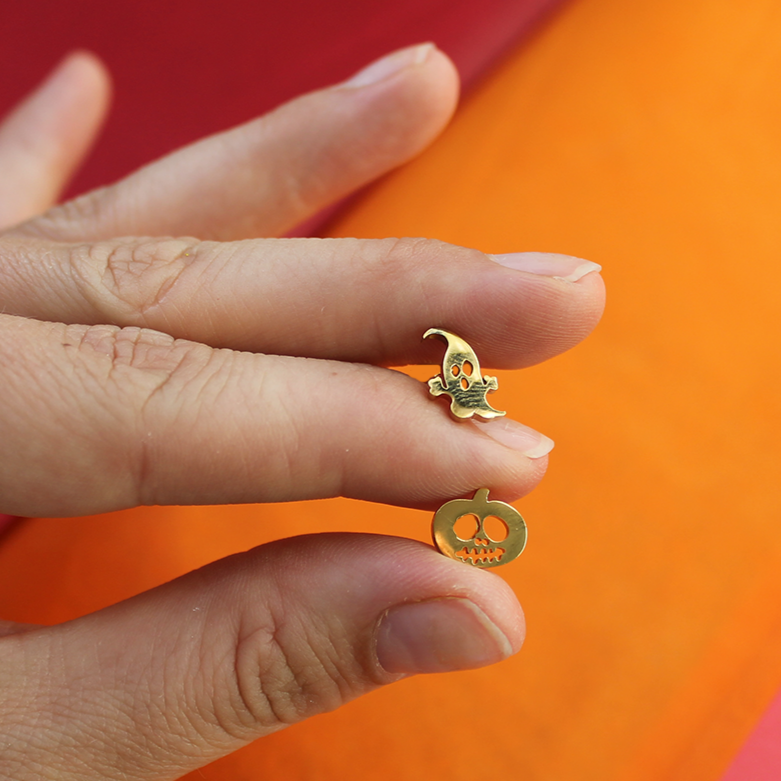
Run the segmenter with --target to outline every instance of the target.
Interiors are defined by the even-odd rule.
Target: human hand
[[[309,215],[416,154],[443,129],[456,102],[457,80],[450,62],[434,49],[407,50],[351,82],[293,101],[265,118],[183,149],[116,184],[34,217],[51,204],[87,147],[107,104],[107,78],[93,58],[77,56],[0,130],[0,216],[9,228],[0,237],[0,350],[5,402],[0,418],[0,511],[23,515],[76,515],[144,504],[263,502],[341,495],[427,508],[485,485],[506,501],[530,491],[544,473],[548,443],[539,434],[506,420],[479,425],[454,423],[419,383],[383,366],[438,361],[437,348],[420,338],[434,324],[467,336],[486,367],[516,368],[544,360],[574,345],[590,331],[602,310],[602,285],[592,266],[557,256],[522,255],[496,262],[481,253],[428,240],[256,239],[282,233]],[[275,543],[215,564],[114,607],[56,628],[0,626],[0,772],[13,779],[176,778],[248,742],[409,674],[474,667],[496,661],[519,649],[524,634],[521,610],[503,580],[449,560],[412,541],[366,535],[318,535]]]

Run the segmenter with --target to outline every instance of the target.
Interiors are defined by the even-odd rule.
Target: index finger
[[[73,324],[105,324],[151,328],[181,338],[238,350],[394,365],[437,362],[438,351],[420,338],[430,327],[441,327],[461,335],[474,345],[486,367],[513,368],[531,365],[561,353],[581,341],[597,323],[603,308],[604,292],[597,264],[577,258],[540,253],[522,253],[494,256],[428,239],[262,239],[228,243],[200,242],[195,239],[122,239],[94,244],[62,244],[9,235],[0,239],[0,309],[6,313]]]

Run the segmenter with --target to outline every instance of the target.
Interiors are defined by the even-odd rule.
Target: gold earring
[[[488,500],[489,488],[479,488],[471,499],[455,499],[444,504],[437,510],[432,522],[432,535],[435,546],[442,554],[480,568],[490,568],[509,563],[523,553],[527,540],[526,522],[517,510],[504,502]],[[457,420],[469,419],[476,415],[485,419],[504,416],[506,412],[494,409],[487,401],[487,393],[497,390],[499,381],[494,377],[482,376],[478,359],[470,345],[460,337],[442,329],[432,328],[423,337],[438,336],[448,344],[442,364],[442,374],[428,380],[429,391],[432,396],[448,395],[451,400],[451,412]]]
[[[499,388],[496,377],[481,376],[479,361],[474,351],[466,341],[456,335],[441,329],[433,328],[424,333],[424,338],[437,335],[447,342],[447,348],[442,364],[442,376],[436,376],[428,381],[429,389],[432,396],[447,395],[451,398],[451,413],[458,419],[468,419],[475,415],[487,419],[504,416],[506,412],[494,409],[487,401],[486,394]]]
[[[489,489],[483,488],[477,490],[472,499],[457,499],[446,503],[437,510],[432,522],[432,534],[435,545],[439,551],[448,556],[480,568],[489,568],[504,565],[518,557],[524,550],[527,540],[527,529],[525,521],[517,510],[504,502],[488,500]]]

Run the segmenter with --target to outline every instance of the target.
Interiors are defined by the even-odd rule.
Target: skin
[[[441,351],[420,337],[433,324],[466,335],[487,367],[518,368],[547,359],[577,344],[595,326],[603,307],[603,285],[597,272],[566,282],[573,261],[561,258],[561,273],[528,273],[500,265],[479,251],[425,239],[274,239],[330,203],[417,155],[445,128],[457,102],[458,78],[450,60],[431,46],[402,51],[374,72],[373,83],[343,84],[299,98],[258,120],[187,147],[113,185],[59,206],[52,205],[91,145],[108,108],[110,86],[104,67],[90,54],[74,54],[0,126],[0,366],[4,395],[0,421],[0,511],[18,515],[75,516],[141,505],[282,501],[339,495],[428,509],[487,485],[493,498],[509,501],[530,492],[546,471],[538,434],[514,423],[458,424],[428,398],[425,386],[388,367],[414,362],[439,363]],[[0,623],[0,779],[174,779],[263,736],[408,675],[474,667],[499,661],[520,648],[525,630],[520,605],[501,579],[450,560],[414,541],[370,535],[327,534],[284,540],[221,561],[119,605],[55,628]],[[493,302],[476,317],[475,301]]]

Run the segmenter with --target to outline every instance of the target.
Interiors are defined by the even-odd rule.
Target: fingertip
[[[431,49],[426,60],[422,65],[425,70],[425,76],[428,82],[429,88],[434,87],[443,106],[449,109],[449,117],[455,110],[460,94],[460,75],[454,63],[447,54],[431,43]]]
[[[110,88],[110,78],[108,70],[100,58],[89,50],[75,49],[64,55],[47,75],[36,92],[49,91],[60,93],[66,91],[70,94],[75,91],[98,95],[108,95]]]
[[[457,68],[452,59],[432,41],[422,45],[426,47],[426,54],[425,58],[421,57],[419,63],[420,69],[426,69],[429,73],[430,78],[436,78],[441,82],[441,86],[448,85],[453,91],[457,92],[460,88],[460,76]]]
[[[454,63],[447,55],[433,44],[428,44],[429,48],[425,60],[409,69],[406,75],[406,86],[410,93],[408,99],[414,101],[422,129],[426,130],[429,136],[421,146],[425,146],[443,130],[453,116],[458,103],[460,92],[460,76]],[[428,120],[428,124],[423,123],[424,118]]]
[[[375,85],[397,78],[411,78],[435,81],[442,90],[450,93],[451,97],[457,98],[459,87],[459,74],[452,60],[432,42],[426,42],[397,50],[383,56],[365,66],[345,81],[336,85],[335,89],[357,89]]]
[[[601,266],[596,269],[589,269],[575,280],[567,280],[566,282],[571,285],[575,294],[571,309],[572,313],[581,316],[578,324],[578,330],[573,329],[573,333],[579,335],[581,340],[586,338],[597,326],[604,315],[607,292]]]
[[[429,42],[397,50],[369,64],[345,82],[335,86],[337,90],[350,92],[366,104],[370,103],[372,113],[383,121],[376,125],[378,129],[387,130],[392,127],[397,146],[392,152],[394,166],[414,156],[427,146],[448,124],[457,106],[460,88],[459,74],[452,60],[434,44]]]
[[[89,70],[94,83],[101,88],[103,92],[109,95],[112,89],[112,79],[108,67],[101,57],[95,53],[88,50],[79,49],[71,53],[71,56],[78,62],[85,72]]]
[[[65,55],[53,72],[53,77],[61,76],[67,79],[73,91],[79,93],[82,97],[82,105],[86,100],[93,115],[102,115],[107,110],[112,94],[112,82],[109,70],[103,61],[97,54],[85,49],[76,49]]]
[[[376,635],[376,651],[378,662],[387,672],[400,674],[436,673],[479,668],[500,662],[519,651],[525,638],[525,620],[520,604],[507,583],[495,575],[452,560],[429,550],[425,552],[426,560],[417,565],[417,571],[434,580],[431,585],[418,584],[407,599],[392,606],[381,616]]]

